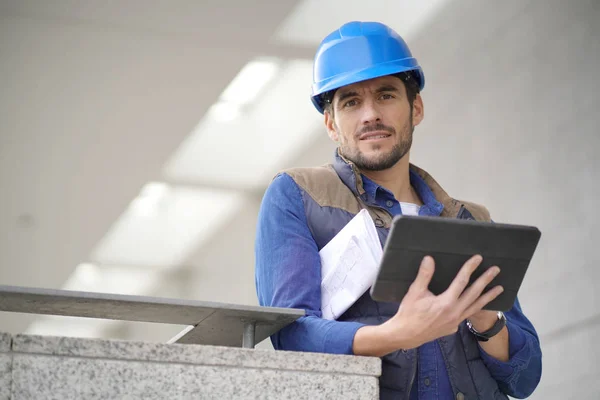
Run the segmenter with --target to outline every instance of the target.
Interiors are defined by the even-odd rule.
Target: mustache
[[[386,131],[390,133],[391,134],[395,134],[395,129],[392,127],[387,126],[381,123],[375,123],[377,124],[368,125],[362,128],[357,134],[357,136],[360,136],[364,134],[376,131]]]

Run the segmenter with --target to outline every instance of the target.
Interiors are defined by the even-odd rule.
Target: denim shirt
[[[345,354],[353,354],[352,346],[355,333],[363,324],[355,322],[325,320],[321,318],[321,265],[317,246],[307,225],[302,198],[305,194],[288,174],[280,174],[273,181],[265,193],[258,219],[255,249],[256,255],[256,284],[259,303],[264,306],[300,308],[306,310],[306,315],[271,337],[274,349]],[[531,357],[541,357],[541,354],[531,354],[530,349],[539,349],[539,344],[526,346],[528,341],[539,341],[535,329],[523,314],[517,301],[512,309],[505,313],[509,335],[509,361],[501,362],[488,355],[480,348],[481,356],[490,373],[500,386],[510,388],[510,395],[514,397],[525,397],[531,391],[530,387],[520,388],[510,381],[516,368],[523,370],[522,374],[530,373],[532,377],[522,376],[523,381],[538,382],[541,371],[525,369]],[[411,392],[411,399],[421,400],[454,398],[444,360],[437,340],[422,345],[418,349],[418,373]],[[363,175],[363,186],[370,199],[393,215],[402,214],[400,204],[388,190],[376,184]],[[425,182],[416,174],[410,172],[411,184],[423,202],[419,215],[440,216],[444,206],[437,201]]]

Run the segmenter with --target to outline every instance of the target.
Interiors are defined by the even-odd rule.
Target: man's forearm
[[[355,355],[381,357],[393,352],[399,349],[399,343],[401,339],[396,337],[390,332],[387,330],[385,325],[380,325],[378,326],[365,326],[358,329],[355,335],[352,348]]]
[[[402,348],[403,338],[392,335],[392,332],[387,330],[385,324],[377,326],[364,326],[357,330],[354,337],[352,349],[355,355],[381,357]],[[505,362],[509,360],[509,337],[508,330],[505,326],[500,332],[486,342],[479,342],[483,350],[489,355],[500,361]],[[483,331],[488,330],[494,323],[482,324],[480,321],[479,326],[474,323],[474,327]]]
[[[500,361],[505,362],[509,361],[509,335],[507,327],[505,326],[495,335],[486,342],[481,341],[479,344],[486,353],[492,357]],[[474,328],[479,332],[484,332],[490,329],[497,320],[497,315],[495,312],[485,311],[485,317],[476,319],[471,319]]]

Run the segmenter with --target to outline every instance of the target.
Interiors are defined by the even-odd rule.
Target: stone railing
[[[291,323],[304,314],[302,310],[268,308],[182,300],[30,288],[0,286],[0,311],[5,311],[179,324],[190,327],[166,343],[156,343],[27,335],[0,334],[0,400],[51,399],[336,399],[379,399],[378,377],[381,373],[381,360],[376,358],[253,349],[254,345]]]

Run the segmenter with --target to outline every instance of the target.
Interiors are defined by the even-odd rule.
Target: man
[[[279,174],[266,191],[259,215],[256,245],[256,283],[260,305],[305,309],[307,314],[271,338],[275,349],[361,355],[382,357],[382,375],[379,380],[381,399],[506,399],[508,395],[523,399],[532,393],[541,378],[541,351],[536,331],[521,310],[518,300],[506,315],[481,309],[503,291],[500,286],[483,293],[484,289],[500,271],[493,267],[465,290],[471,274],[482,260],[476,255],[467,261],[447,291],[436,297],[427,289],[435,268],[434,260],[428,257],[423,260],[417,277],[401,304],[379,303],[371,299],[368,291],[336,321],[321,319],[321,268],[319,252],[361,208],[366,208],[374,219],[383,246],[394,215],[405,214],[490,221],[489,212],[482,206],[453,199],[424,171],[408,162],[414,129],[424,118],[424,107],[420,93],[425,83],[421,68],[400,36],[384,24],[351,22],[325,37],[315,56],[312,101],[319,112],[323,113],[328,134],[339,145],[332,164],[324,167],[292,169]]]

